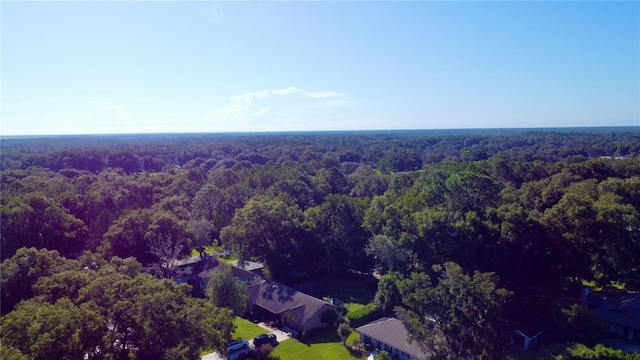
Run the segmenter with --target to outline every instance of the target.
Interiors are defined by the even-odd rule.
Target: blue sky
[[[233,2],[229,1],[161,2],[134,1],[126,2],[43,2],[3,1],[1,5],[1,135],[187,132],[412,129],[607,126],[640,126],[640,2],[541,1],[537,2],[433,2]]]

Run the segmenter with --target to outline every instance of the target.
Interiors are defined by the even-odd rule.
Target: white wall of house
[[[372,345],[375,349],[387,351],[391,355],[401,360],[419,360],[413,357],[409,354],[403,352],[376,339],[360,334],[360,340],[364,343]]]

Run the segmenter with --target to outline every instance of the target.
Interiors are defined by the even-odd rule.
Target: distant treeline
[[[640,155],[640,127],[615,128],[569,129],[550,131],[529,131],[516,129],[364,132],[340,132],[253,134],[117,135],[30,137],[2,138],[2,169],[25,169],[31,166],[37,166],[56,171],[63,169],[85,170],[97,173],[108,167],[121,168],[128,173],[143,171],[156,172],[172,166],[193,167],[205,161],[210,168],[220,161],[247,161],[254,164],[279,163],[286,161],[312,161],[313,154],[334,155],[342,162],[364,163],[385,171],[409,171],[442,161],[469,161],[484,160],[497,155],[520,161],[579,161],[602,156],[623,156],[636,157]]]

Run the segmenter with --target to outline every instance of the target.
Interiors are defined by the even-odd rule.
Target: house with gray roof
[[[326,323],[327,319],[338,319],[342,318],[341,308],[326,301],[316,298],[279,283],[256,276],[248,285],[248,311],[253,315],[279,322],[280,326],[289,328],[299,333],[308,332],[321,327],[332,326],[336,323]],[[326,312],[334,312],[337,316],[327,316]]]
[[[608,331],[628,340],[640,341],[640,292],[595,292],[590,294],[587,292],[583,298],[583,302],[593,308],[602,321],[604,322]]]
[[[429,354],[415,342],[409,340],[409,335],[401,321],[395,318],[384,317],[355,329],[360,335],[360,339],[364,344],[369,344],[377,349],[383,350],[387,352],[395,358],[402,360],[412,360],[425,359],[429,358]]]

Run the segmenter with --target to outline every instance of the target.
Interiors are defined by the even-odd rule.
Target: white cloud
[[[281,89],[256,91],[240,95],[230,96],[228,105],[210,111],[207,118],[211,126],[218,130],[227,131],[258,130],[266,126],[277,127],[286,123],[283,119],[297,118],[294,113],[310,109],[331,108],[336,109],[352,104],[345,93],[334,91],[309,91],[292,86]],[[261,125],[251,122],[258,118],[264,118]]]
[[[252,116],[259,117],[263,116],[269,113],[270,112],[270,108],[268,107],[263,107],[252,112]]]
[[[274,94],[282,95],[286,95],[291,94],[304,92],[304,91],[293,86],[290,86],[290,87],[283,89],[276,90],[270,91]]]
[[[327,92],[329,91],[321,92],[312,92],[306,91],[308,92],[304,92],[305,95],[314,98],[346,98],[346,94],[339,92]]]
[[[90,101],[89,103],[97,107],[102,110],[113,111],[116,116],[118,117],[122,117],[124,113],[124,107],[119,105],[114,104],[109,102],[97,101]]]
[[[340,92],[330,91],[309,91],[303,90],[293,86],[284,89],[272,90],[271,93],[279,95],[300,94],[308,97],[315,98],[342,98],[346,97],[346,94]]]

